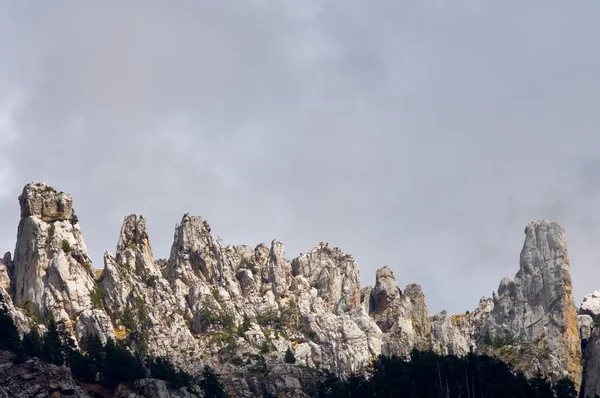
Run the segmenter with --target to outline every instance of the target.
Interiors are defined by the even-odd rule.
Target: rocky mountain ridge
[[[590,396],[600,391],[600,328],[593,327],[600,312],[600,294],[588,296],[577,312],[573,297],[565,232],[556,222],[540,221],[529,223],[516,277],[503,279],[492,298],[482,298],[477,308],[467,314],[451,315],[444,312],[430,316],[421,287],[413,283],[400,290],[392,270],[385,266],[376,272],[376,286],[361,288],[358,265],[351,256],[325,242],[291,260],[286,259],[284,245],[277,240],[254,247],[222,245],[211,233],[211,226],[201,217],[185,214],[176,228],[169,260],[161,261],[154,259],[144,218],[131,215],[124,219],[115,254],[104,253],[104,270],[97,276],[85,246],[71,196],[39,182],[26,185],[19,198],[21,214],[14,257],[8,253],[0,263],[0,289],[9,313],[23,333],[35,323],[43,323],[50,314],[65,323],[77,342],[93,334],[104,342],[110,339],[123,340],[133,350],[167,358],[190,373],[198,373],[205,363],[221,371],[231,395],[247,397],[266,395],[304,396],[318,370],[329,370],[343,377],[362,372],[379,354],[408,356],[412,348],[462,356],[472,352],[490,353],[507,361],[530,376],[540,373],[555,381],[567,375]],[[284,356],[289,348],[294,354],[295,364],[285,363]]]

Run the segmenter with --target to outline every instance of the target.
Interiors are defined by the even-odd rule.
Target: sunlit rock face
[[[21,219],[19,225],[12,269],[12,296],[15,306],[21,308],[39,320],[45,320],[51,312],[58,321],[63,321],[69,330],[79,337],[100,331],[111,336],[112,330],[110,320],[106,314],[93,308],[91,296],[95,286],[92,263],[89,257],[73,207],[71,196],[42,183],[27,184],[19,198],[21,209]]]
[[[582,371],[581,351],[577,315],[572,289],[566,235],[562,227],[557,223],[545,221],[537,221],[529,224],[525,230],[526,237],[520,258],[520,268],[514,278],[504,278],[493,298],[494,306],[482,334],[486,333],[493,339],[505,339],[507,345],[512,345],[518,354],[515,358],[516,365],[530,376],[539,371],[555,380],[568,375],[578,387],[581,383]]]
[[[185,213],[176,227],[169,259],[154,260],[145,218],[133,214],[124,218],[114,255],[106,251],[103,271],[93,269],[70,196],[42,183],[28,184],[19,198],[21,214],[14,257],[8,254],[0,262],[0,303],[15,320],[21,332],[28,331],[35,322],[43,322],[51,314],[64,323],[77,341],[92,333],[102,340],[119,339],[133,350],[167,358],[190,373],[196,373],[207,363],[221,372],[231,395],[252,397],[265,391],[273,395],[300,396],[315,383],[317,372],[326,369],[344,377],[364,371],[379,354],[408,356],[413,348],[455,355],[477,352],[500,356],[531,376],[539,371],[555,380],[567,374],[579,386],[582,373],[580,335],[586,345],[586,389],[598,392],[598,381],[590,374],[598,374],[598,329],[593,327],[600,312],[599,294],[588,295],[577,314],[571,291],[570,271],[564,230],[556,223],[541,221],[528,224],[518,272],[514,278],[505,278],[492,298],[482,298],[475,309],[465,314],[429,314],[422,287],[411,283],[401,290],[390,266],[377,270],[375,286],[361,288],[359,268],[352,256],[325,242],[289,261],[283,243],[277,240],[254,246],[227,246],[217,239],[206,219]],[[512,338],[505,350],[496,350],[485,342],[507,336]],[[289,348],[297,359],[293,366],[282,361]],[[266,368],[260,377],[249,371],[260,366]],[[151,388],[162,388],[160,382]]]

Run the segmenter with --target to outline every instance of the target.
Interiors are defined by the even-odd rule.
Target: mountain
[[[209,223],[198,216],[185,214],[176,228],[169,259],[154,259],[144,217],[128,215],[123,222],[115,254],[105,253],[103,270],[96,270],[89,258],[71,196],[43,183],[27,184],[19,198],[21,213],[14,254],[7,253],[0,262],[0,291],[5,309],[23,334],[38,324],[41,331],[51,318],[63,324],[77,346],[93,335],[103,343],[114,340],[141,354],[165,358],[189,374],[199,374],[206,364],[219,371],[230,395],[244,397],[267,395],[301,397],[317,383],[319,372],[327,370],[343,378],[366,371],[379,355],[409,356],[413,348],[445,355],[465,356],[471,352],[496,356],[530,377],[541,375],[554,383],[566,376],[589,397],[600,392],[600,328],[594,327],[600,313],[600,292],[586,297],[578,311],[573,297],[565,230],[555,222],[537,221],[527,224],[519,268],[514,278],[504,278],[492,298],[482,298],[477,307],[465,314],[451,315],[445,312],[430,316],[421,287],[413,283],[400,290],[392,270],[386,266],[376,271],[376,286],[361,288],[358,266],[352,256],[325,242],[291,260],[287,259],[283,244],[277,240],[254,247],[225,245],[213,236]],[[284,360],[291,351],[296,362]]]

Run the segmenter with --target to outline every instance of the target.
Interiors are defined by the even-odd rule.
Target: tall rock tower
[[[502,352],[511,354],[512,358],[506,358],[530,376],[540,372],[548,376],[554,381],[566,376],[571,378],[578,390],[581,384],[582,372],[581,351],[576,308],[573,296],[565,230],[558,223],[545,221],[536,221],[528,224],[525,230],[526,238],[520,257],[520,268],[514,278],[504,278],[499,285],[498,292],[493,296],[494,307],[481,334],[482,340],[496,340],[496,346],[504,345],[508,348]]]
[[[46,319],[51,312],[57,321],[64,321],[68,329],[75,333],[76,337],[88,334],[107,336],[114,335],[110,319],[103,310],[92,302],[92,294],[97,285],[94,280],[92,264],[82,237],[77,218],[74,213],[71,195],[57,191],[52,187],[42,183],[32,183],[25,186],[19,198],[21,213],[13,264],[13,298],[15,306],[24,308],[36,318]]]

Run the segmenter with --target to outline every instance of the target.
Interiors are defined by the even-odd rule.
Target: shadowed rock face
[[[78,385],[74,381],[68,368],[45,363],[36,358],[31,359],[23,363],[18,363],[14,354],[0,350],[0,396],[5,397],[18,398],[41,397],[60,397],[89,398],[88,394]]]
[[[587,343],[584,355],[584,381],[582,387],[585,398],[589,397],[593,397],[597,394],[600,394],[600,327],[594,327],[591,332],[591,334]]]
[[[538,221],[529,224],[525,230],[526,237],[520,258],[520,268],[514,279],[508,278],[503,279],[494,298],[494,306],[484,330],[490,332],[492,338],[508,336],[515,341],[513,345],[539,349],[531,357],[523,356],[521,367],[527,374],[531,375],[538,371],[548,375],[555,380],[566,375],[570,376],[577,386],[581,383],[582,369],[580,342],[575,303],[573,297],[566,237],[564,230],[556,222]]]
[[[268,391],[274,395],[302,396],[302,389],[314,381],[316,368],[327,369],[344,376],[363,371],[377,355],[408,355],[412,348],[431,349],[441,354],[465,355],[471,351],[495,353],[482,342],[488,333],[493,339],[508,334],[516,338],[510,348],[521,354],[509,359],[531,376],[538,371],[555,378],[568,374],[578,384],[581,379],[580,329],[588,340],[586,375],[596,370],[599,352],[592,318],[600,309],[592,297],[585,301],[578,320],[572,295],[565,233],[558,224],[544,221],[529,223],[516,277],[503,279],[493,298],[482,298],[477,308],[468,314],[452,315],[443,312],[430,318],[422,289],[413,283],[400,290],[393,271],[387,266],[377,270],[375,287],[360,288],[359,267],[351,256],[325,242],[289,261],[282,243],[274,239],[270,245],[226,246],[212,235],[210,224],[198,216],[185,214],[176,228],[169,260],[154,260],[145,219],[132,214],[124,219],[114,256],[106,251],[103,272],[95,279],[70,196],[40,183],[27,185],[19,199],[22,214],[14,257],[0,261],[0,295],[6,299],[3,304],[22,331],[28,330],[32,321],[25,314],[44,317],[50,312],[69,326],[77,341],[87,334],[122,340],[133,349],[147,349],[150,354],[166,357],[189,372],[196,372],[206,363],[219,369],[232,395],[251,396],[259,391]],[[250,366],[257,366],[257,356],[263,355],[271,375],[260,380],[251,373],[239,375],[240,359],[250,359]],[[298,367],[281,363],[287,348],[293,349]],[[134,325],[123,323],[126,310],[134,313]],[[591,377],[590,391],[598,388]]]
[[[600,395],[600,327],[597,326],[600,322],[600,292],[596,291],[585,296],[579,310],[578,320],[580,333],[582,341],[583,355],[583,362],[584,366],[583,371],[582,395],[584,398],[593,397],[597,394]]]

